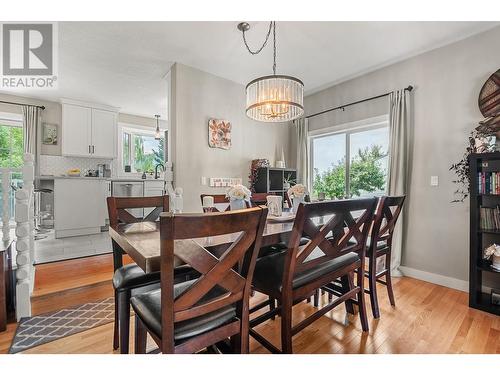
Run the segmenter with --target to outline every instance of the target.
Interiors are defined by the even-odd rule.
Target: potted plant
[[[237,210],[246,208],[246,202],[250,202],[251,194],[250,190],[241,184],[237,184],[228,189],[226,193],[226,197],[230,198],[230,206],[231,210]]]
[[[292,174],[290,172],[284,179],[283,184],[283,188],[284,190],[288,190],[291,186],[293,184],[296,182],[295,179],[292,178]]]
[[[487,259],[491,259],[492,262],[491,267],[496,271],[500,272],[500,246],[496,244],[492,244],[492,245],[485,249],[484,252],[484,258]]]

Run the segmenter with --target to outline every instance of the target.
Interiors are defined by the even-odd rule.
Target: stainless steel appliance
[[[144,182],[124,181],[112,181],[112,191],[111,195],[117,197],[144,197]],[[142,207],[137,209],[128,209],[129,212],[136,217],[143,217],[143,211]]]

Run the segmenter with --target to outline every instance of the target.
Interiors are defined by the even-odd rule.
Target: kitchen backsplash
[[[87,158],[72,157],[68,157],[45,155],[40,155],[40,175],[59,175],[66,174],[69,169],[75,168],[79,168],[82,172],[86,169],[96,169],[98,164],[105,164],[103,163],[111,164],[111,160],[107,159]]]

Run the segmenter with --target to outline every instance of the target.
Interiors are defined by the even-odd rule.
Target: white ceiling
[[[60,22],[59,27],[59,89],[50,91],[16,92],[22,95],[54,100],[64,97],[96,102],[120,107],[122,112],[152,117],[156,112],[166,116],[167,91],[165,77],[173,62],[179,62],[243,84],[260,75],[272,73],[272,53],[271,42],[259,56],[252,56],[245,50],[240,33],[236,28],[237,22]],[[499,22],[278,22],[277,27],[277,73],[293,75],[303,79],[307,94],[336,83],[423,52],[448,44],[499,25]],[[268,22],[251,22],[252,28],[247,34],[250,45],[254,48],[262,42],[268,27]]]

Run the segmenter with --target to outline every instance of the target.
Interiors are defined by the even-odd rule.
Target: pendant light
[[[246,47],[250,54],[255,55],[259,54],[266,45],[272,32],[273,34],[273,74],[257,78],[248,83],[246,87],[246,112],[247,116],[255,120],[263,122],[284,122],[296,119],[303,115],[304,111],[303,102],[303,83],[300,79],[290,76],[276,74],[276,22],[270,21],[269,29],[264,42],[260,48],[254,51],[248,45],[245,34],[250,28],[249,24],[245,22],[240,23],[237,27],[243,34],[243,40]]]
[[[156,125],[155,138],[156,140],[160,140],[161,138],[161,133],[159,125],[159,121],[160,115],[155,115],[156,121]]]

